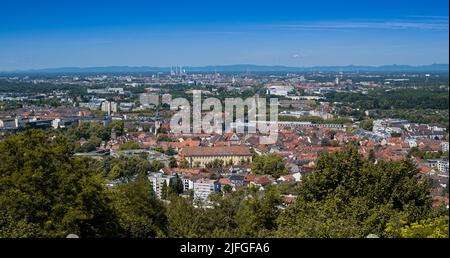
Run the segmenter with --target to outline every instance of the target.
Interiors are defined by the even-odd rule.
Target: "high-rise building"
[[[118,106],[116,102],[104,101],[101,105],[101,110],[105,112],[107,112],[108,115],[111,115],[111,113],[115,113],[118,112]]]
[[[146,106],[153,105],[158,106],[159,104],[159,96],[158,94],[148,93],[141,93],[140,96],[139,100],[141,104],[141,105]]]
[[[162,198],[163,192],[163,188],[165,187],[168,189],[170,182],[176,180],[176,176],[166,175],[160,172],[155,172],[157,173],[151,173],[148,177],[148,178],[151,183],[154,194],[159,198]]]
[[[441,144],[442,148],[442,152],[448,152],[449,150],[449,142],[442,142]]]
[[[168,104],[170,105],[172,99],[172,95],[167,93],[168,94],[163,94],[161,98],[161,104]]]

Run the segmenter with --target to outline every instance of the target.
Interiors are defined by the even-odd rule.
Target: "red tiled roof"
[[[171,168],[167,167],[164,167],[160,170],[162,170],[164,174],[171,174],[172,170],[171,172]]]
[[[219,141],[215,143],[214,142],[214,146],[218,147],[219,146],[231,146],[231,144],[232,143],[223,141]]]
[[[251,153],[248,147],[240,146],[217,146],[213,147],[184,147],[181,152],[183,156],[187,157],[204,156],[251,156]]]
[[[433,207],[439,207],[437,206],[447,205],[449,204],[449,200],[448,196],[434,196],[433,198],[432,196],[433,202]]]
[[[196,169],[182,168],[174,168],[171,170],[175,173],[190,174],[198,174],[200,173],[200,169]]]
[[[221,184],[230,184],[230,180],[227,178],[220,178],[219,181]]]
[[[266,176],[258,176],[252,181],[257,184],[263,185],[263,186],[268,184],[270,183],[270,179]]]
[[[400,143],[402,142],[402,138],[400,137],[392,137],[388,139],[388,142],[391,143]]]
[[[283,179],[287,181],[295,181],[295,178],[291,175],[283,175],[285,176],[281,176],[280,179]]]
[[[291,204],[295,202],[296,198],[296,196],[292,195],[280,195],[280,197],[282,200],[283,201],[288,204]]]
[[[200,141],[186,140],[187,141],[179,142],[172,142],[168,143],[168,145],[173,147],[174,148],[193,147],[198,146],[200,145]]]
[[[421,173],[423,173],[427,174],[432,172],[432,168],[429,167],[424,165],[418,165],[418,169],[419,168]]]
[[[256,176],[257,175],[250,174],[248,175],[246,175],[244,179],[244,181],[249,182],[254,180]]]

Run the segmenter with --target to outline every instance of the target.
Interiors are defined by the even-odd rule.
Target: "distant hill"
[[[188,72],[449,72],[449,64],[437,64],[417,66],[403,65],[363,66],[350,65],[346,66],[327,66],[305,67],[272,66],[245,64],[240,64],[236,65],[221,65],[194,67],[182,67]],[[107,73],[152,73],[161,72],[166,73],[170,72],[171,68],[167,67],[135,66],[109,66],[105,67],[87,67],[83,68],[79,67],[71,67],[53,68],[29,70],[21,70],[4,72],[0,72],[4,74],[81,74],[92,73],[96,74]]]

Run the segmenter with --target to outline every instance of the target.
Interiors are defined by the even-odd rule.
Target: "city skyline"
[[[296,67],[363,65],[363,66],[448,64],[448,1],[435,1],[425,6],[422,1],[406,1],[367,3],[352,1],[343,4],[325,0],[318,3],[297,3],[293,1],[281,1],[275,5],[263,0],[258,4],[233,1],[227,5],[202,1],[195,2],[147,3],[140,1],[131,1],[108,5],[97,2],[78,1],[77,5],[52,1],[43,1],[39,4],[28,1],[4,3],[0,15],[0,51],[0,71],[6,71],[66,67],[139,66],[169,67],[174,65],[193,66],[247,64],[264,65],[279,65]]]
[[[320,72],[374,72],[443,72],[448,73],[449,64],[408,65],[396,64],[392,64],[376,66],[362,66],[354,65],[332,66],[321,66],[299,67],[279,65],[265,65],[243,64],[232,64],[230,65],[216,65],[194,66],[173,65],[164,67],[162,66],[107,66],[71,67],[54,67],[35,69],[24,69],[1,71],[0,69],[0,74],[61,74],[68,73],[72,74],[85,73],[95,74],[96,73],[154,73],[163,74],[180,75],[180,70],[183,75],[190,73],[231,73],[270,72],[290,72],[297,73]]]

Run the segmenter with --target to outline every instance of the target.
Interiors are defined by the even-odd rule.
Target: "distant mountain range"
[[[327,66],[305,67],[273,66],[245,64],[239,64],[237,65],[220,65],[193,67],[187,66],[182,68],[189,72],[220,72],[449,72],[449,64],[437,64],[417,66],[403,65],[363,66],[350,65],[348,66]],[[71,67],[53,68],[29,70],[5,71],[0,73],[1,74],[80,74],[125,73],[153,73],[157,72],[170,73],[171,67],[132,66],[108,66],[106,67],[87,67],[83,68],[79,67]]]

